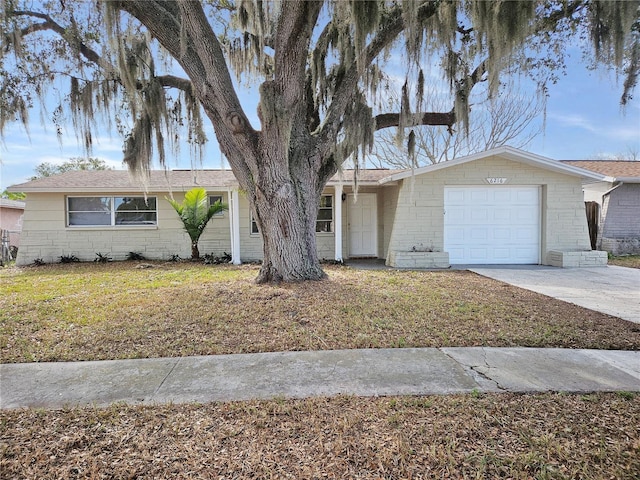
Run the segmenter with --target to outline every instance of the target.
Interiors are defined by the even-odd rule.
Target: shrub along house
[[[341,260],[360,257],[383,258],[389,266],[446,268],[453,264],[541,264],[563,266],[606,265],[606,252],[591,251],[582,192],[582,183],[603,181],[603,175],[508,147],[501,148],[410,171],[361,170],[356,193],[353,188],[350,170],[335,176],[327,185],[319,207],[317,226],[317,247],[320,258]],[[233,263],[261,260],[262,242],[247,201],[239,190],[232,172],[228,170],[200,170],[196,171],[153,171],[145,187],[134,182],[126,171],[87,171],[71,172],[14,186],[9,190],[27,193],[21,248],[17,263],[23,265],[38,259],[54,263],[61,255],[74,255],[85,261],[94,259],[97,252],[108,254],[114,259],[124,259],[132,251],[151,259],[170,259],[174,254],[186,259],[190,254],[190,242],[178,217],[166,198],[172,196],[179,202],[190,188],[201,186],[207,189],[211,202],[220,199],[229,205],[229,210],[213,218],[200,239],[200,252],[218,255],[229,251]]]

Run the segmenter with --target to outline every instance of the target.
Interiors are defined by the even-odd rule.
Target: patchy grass
[[[277,351],[379,347],[507,346],[625,349],[640,349],[640,326],[463,271],[424,272],[356,270],[339,266],[327,266],[328,280],[290,285],[255,285],[257,266],[210,266],[188,263],[155,263],[153,268],[140,268],[137,262],[122,262],[106,264],[80,263],[24,268],[11,268],[0,270],[3,294],[0,300],[0,351],[2,362],[91,360]]]
[[[356,398],[352,397],[320,398],[303,400],[239,402],[196,405],[140,407],[117,405],[104,409],[87,408],[58,411],[26,410],[0,412],[0,470],[4,479],[105,478],[207,479],[212,478],[326,478],[391,479],[410,478],[615,479],[636,478],[640,467],[640,397],[611,394],[574,395],[552,394],[530,395],[502,394],[428,397]]]
[[[613,265],[626,267],[631,268],[640,268],[640,255],[624,255],[622,256],[613,256],[608,259],[608,264]]]
[[[475,394],[468,395],[372,398],[344,397],[180,405],[130,406],[117,404],[107,408],[78,408],[50,411],[35,409],[0,411],[0,477],[16,479],[155,478],[159,479],[250,478],[358,478],[362,479],[437,478],[590,479],[635,477],[640,469],[640,395],[633,392],[578,395],[554,394]],[[106,264],[71,264],[0,270],[0,345],[3,362],[124,358],[285,350],[373,347],[491,345],[552,346],[600,348],[640,348],[639,326],[466,272],[420,272],[360,271],[342,267],[327,267],[327,281],[277,286],[255,286],[256,267],[210,267],[192,264],[154,264],[154,268],[141,269],[133,262]]]

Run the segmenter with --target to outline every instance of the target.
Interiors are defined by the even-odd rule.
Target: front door
[[[349,241],[349,257],[377,257],[377,195],[374,193],[359,193],[355,202],[355,195],[348,195]]]

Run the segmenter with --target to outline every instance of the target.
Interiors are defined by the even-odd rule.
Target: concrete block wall
[[[410,252],[390,251],[386,264],[393,267],[402,268],[437,269],[444,269],[450,267],[449,258],[449,254],[446,252]]]
[[[606,266],[608,258],[607,252],[603,251],[557,251],[553,250],[548,252],[547,257],[547,265],[566,268],[571,267],[583,267]]]
[[[30,193],[25,211],[22,238],[17,260],[17,265],[29,265],[37,258],[49,263],[59,262],[59,256],[74,255],[83,261],[93,261],[96,257],[96,253],[106,254],[115,260],[124,260],[130,252],[139,253],[150,259],[168,259],[175,254],[183,258],[190,258],[191,254],[190,240],[183,228],[182,223],[175,211],[165,199],[166,192],[151,192],[147,195],[157,197],[158,213],[158,226],[150,226],[66,227],[66,195],[51,193]],[[220,254],[231,249],[228,212],[223,216],[212,219],[202,236],[199,243],[201,254],[208,253]],[[182,193],[174,193],[174,198],[178,201],[182,201]],[[100,195],[95,193],[86,193],[87,196]]]
[[[490,157],[420,175],[403,180],[398,196],[396,214],[389,243],[387,261],[391,252],[405,252],[420,244],[438,251],[444,250],[444,186],[487,185],[486,178],[496,177],[508,179],[505,186],[514,185],[541,186],[541,259],[545,262],[547,250],[590,250],[590,245],[581,182],[580,178],[559,173],[498,157]]]

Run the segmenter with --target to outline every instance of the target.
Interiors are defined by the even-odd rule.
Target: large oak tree
[[[397,126],[401,136],[407,125],[467,125],[470,93],[477,83],[488,82],[488,92],[497,93],[501,74],[514,66],[544,83],[562,63],[562,47],[571,37],[588,38],[595,60],[616,68],[625,78],[622,100],[626,104],[637,81],[640,52],[638,1],[556,0],[523,1],[419,0],[336,0],[310,1],[214,0],[207,2],[184,0],[132,0],[93,2],[4,0],[0,13],[2,37],[0,64],[0,132],[8,121],[20,120],[28,125],[28,112],[35,103],[47,104],[48,93],[66,91],[50,115],[60,125],[68,115],[80,140],[90,149],[96,125],[113,127],[125,136],[125,161],[134,172],[149,170],[154,155],[163,164],[166,146],[176,145],[179,128],[184,127],[193,146],[204,142],[201,108],[212,123],[218,143],[248,198],[264,241],[264,259],[258,282],[319,279],[324,276],[316,253],[315,230],[318,204],[323,187],[349,157],[356,162],[371,149],[375,130]],[[443,111],[424,111],[424,67],[439,68],[451,89],[450,106]],[[394,83],[385,81],[394,60],[401,59],[404,79],[399,112],[380,111],[384,90]],[[252,124],[236,93],[238,83],[259,84],[258,124]],[[407,140],[410,151],[414,146],[410,134]]]

